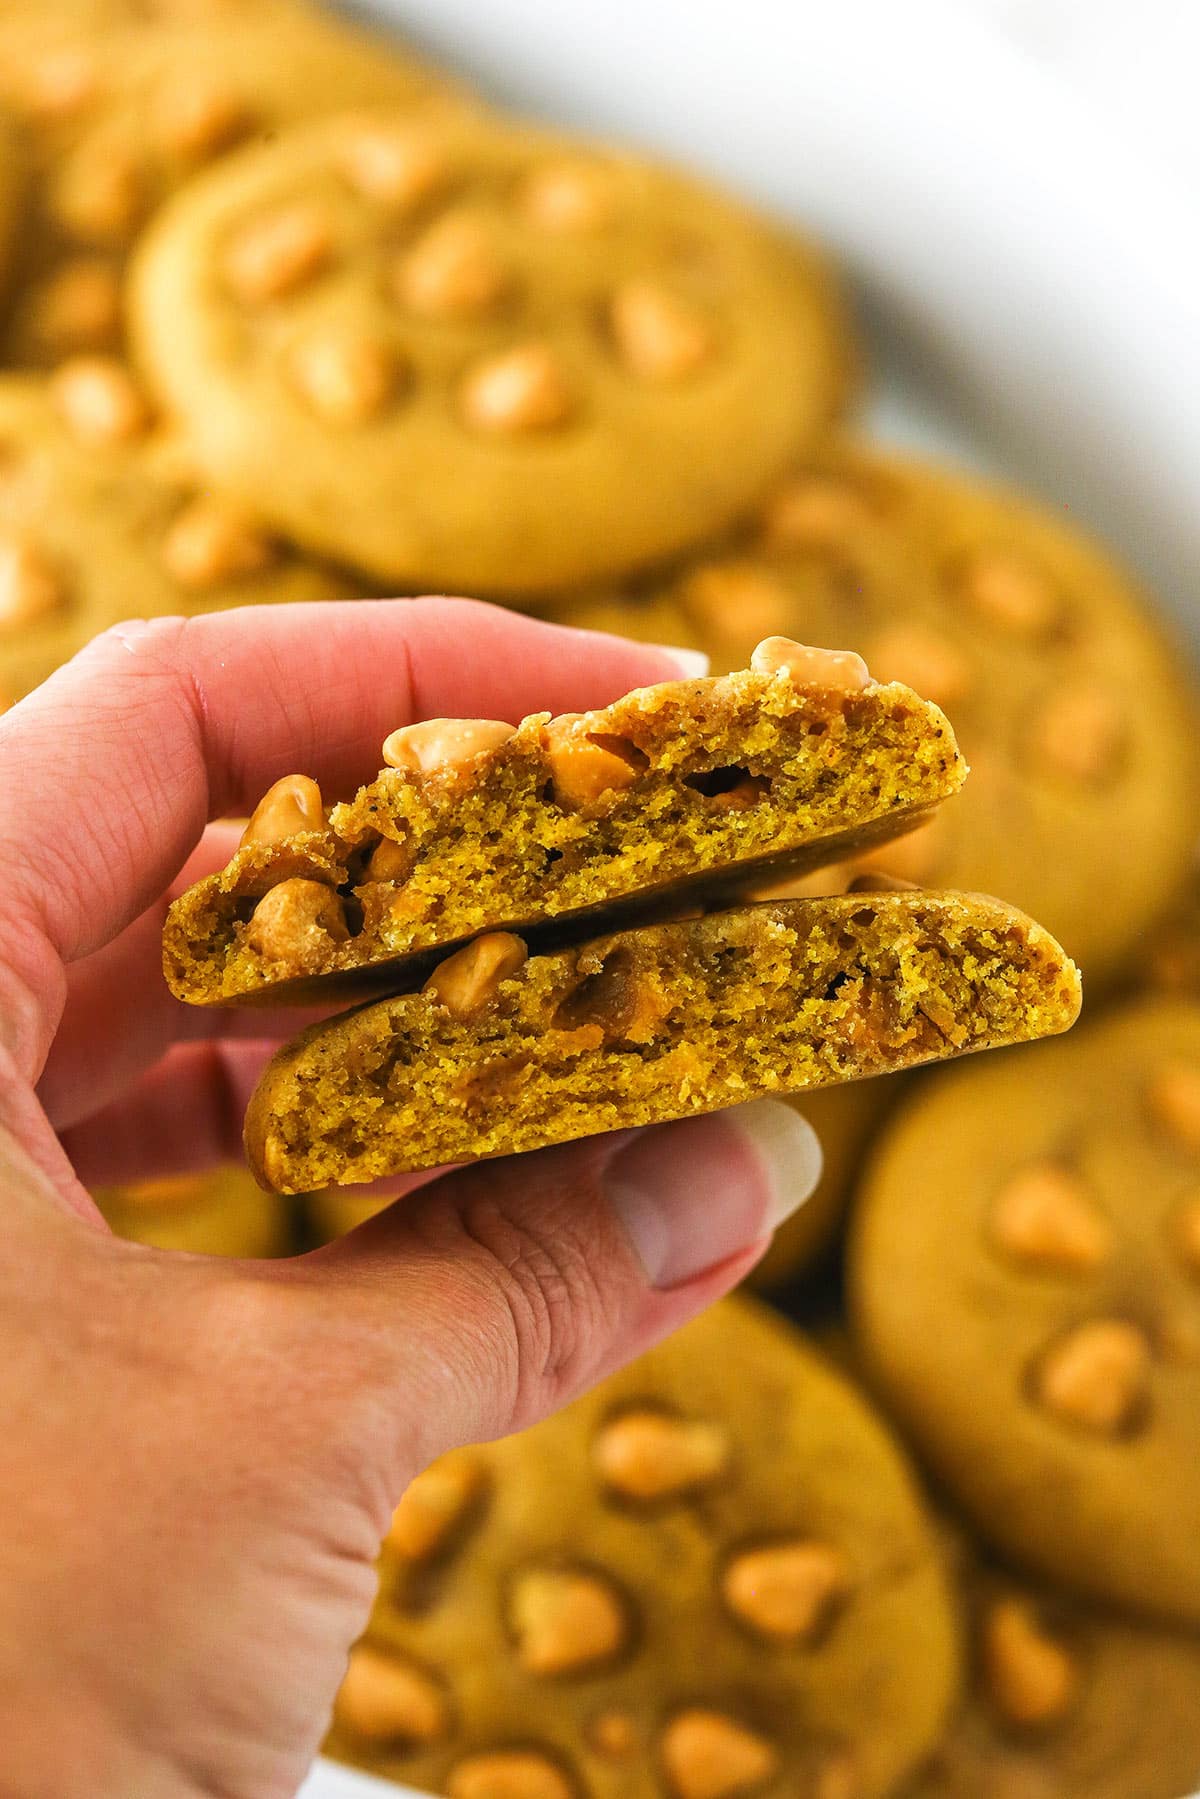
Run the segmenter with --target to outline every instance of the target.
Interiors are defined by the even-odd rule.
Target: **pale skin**
[[[736,1130],[718,1118],[619,1135],[445,1176],[415,1191],[338,1245],[281,1263],[226,1262],[154,1251],[114,1240],[98,1217],[88,1186],[201,1168],[238,1155],[243,1103],[271,1045],[296,1027],[295,1015],[190,1011],[169,998],[158,964],[158,937],[167,896],[230,854],[230,831],[209,821],[246,813],[279,775],[305,771],[335,797],[375,774],[382,740],[400,724],[439,715],[503,718],[603,704],[631,686],[678,673],[667,651],[544,626],[465,601],[269,609],[126,626],[107,634],[0,722],[0,1386],[5,1524],[0,1536],[0,1792],[27,1798],[283,1799],[296,1791],[317,1749],[350,1646],[367,1618],[377,1547],[406,1482],[442,1450],[525,1426],[680,1324],[739,1280],[763,1251],[774,1215],[770,1190]],[[614,1191],[647,1183],[661,1153],[694,1184],[699,1168],[720,1170],[720,1201],[635,1231]]]

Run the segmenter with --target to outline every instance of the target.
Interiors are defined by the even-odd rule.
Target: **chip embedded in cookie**
[[[567,950],[529,955],[520,936],[484,934],[437,966],[422,991],[379,1001],[309,1029],[274,1057],[250,1102],[244,1135],[249,1161],[266,1187],[294,1193],[538,1148],[590,1135],[708,1112],[762,1095],[803,1091],[1067,1030],[1079,1011],[1079,976],[1053,940],[1015,910],[984,897],[949,894],[862,894],[845,898],[757,905],[674,923],[627,929]]]
[[[109,357],[72,358],[49,383],[16,375],[0,380],[0,690],[10,702],[22,697],[99,632],[121,620],[198,612],[259,602],[338,598],[351,591],[343,579],[296,555],[242,509],[169,474],[160,458],[151,405],[126,369]]]
[[[851,1241],[851,1284],[858,1335],[873,1376],[934,1470],[988,1541],[1048,1578],[1141,1612],[1193,1624],[1200,1621],[1200,1541],[1191,1523],[1200,1508],[1200,1009],[1186,1001],[1151,1001],[1121,1009],[1062,1043],[931,1080],[886,1131],[863,1186]]]
[[[232,482],[298,540],[395,586],[522,595],[623,571],[677,551],[730,521],[826,423],[845,390],[845,329],[823,267],[767,223],[702,184],[632,154],[480,114],[414,121],[385,111],[298,128],[200,180],[157,221],[139,255],[133,292],[137,352],[211,471]]]
[[[417,1479],[400,1504],[383,1554],[381,1594],[336,1706],[329,1753],[401,1781],[467,1799],[503,1794],[559,1799],[747,1799],[804,1794],[883,1799],[936,1741],[959,1680],[957,1632],[936,1543],[903,1457],[866,1403],[787,1326],[746,1300],[729,1300],[556,1417],[517,1437],[447,1457]]]
[[[829,446],[793,473],[723,546],[624,592],[598,592],[554,609],[565,621],[708,650],[717,669],[739,665],[755,640],[771,632],[848,646],[863,656],[877,677],[909,683],[947,711],[973,773],[963,800],[920,832],[870,855],[870,866],[924,884],[1002,893],[1054,930],[1097,986],[1113,980],[1161,913],[1190,867],[1200,788],[1197,757],[1200,724],[1183,653],[1167,640],[1155,602],[1109,554],[1050,511],[970,477],[843,441]],[[832,891],[863,868],[858,861],[827,878]],[[1111,879],[1113,844],[1121,844],[1121,879]]]
[[[399,728],[382,747],[387,768],[351,801],[326,811],[317,783],[306,775],[286,776],[264,796],[228,868],[195,884],[171,909],[164,931],[164,968],[176,996],[201,1004],[300,998],[403,984],[404,962],[482,933],[572,923],[601,908],[686,905],[784,867],[807,866],[916,826],[960,785],[966,773],[943,715],[904,686],[874,684],[859,659],[775,639],[756,649],[753,668],[723,677],[669,682],[636,690],[602,710],[565,716],[531,715],[517,728],[498,720],[429,720]]]

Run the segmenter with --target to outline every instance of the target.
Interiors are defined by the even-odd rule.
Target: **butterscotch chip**
[[[460,771],[506,742],[515,734],[515,728],[503,721],[484,719],[430,719],[397,729],[384,742],[381,755],[388,766],[424,775]]]
[[[423,987],[423,992],[461,1021],[473,1018],[494,999],[501,983],[520,971],[529,954],[523,940],[510,933],[496,932],[478,938],[438,965]]]
[[[712,329],[700,313],[668,289],[649,281],[631,281],[618,290],[611,302],[610,319],[617,355],[630,371],[642,380],[653,382],[673,382],[689,376],[709,361],[715,348]]]
[[[138,155],[114,146],[83,145],[61,168],[47,196],[47,206],[58,223],[73,236],[86,243],[105,246],[122,246],[130,242],[143,216],[147,202],[144,167]]]
[[[432,319],[467,319],[492,312],[510,289],[511,274],[487,224],[472,217],[450,215],[429,230],[397,263],[393,278],[393,292],[402,305],[419,316]]]
[[[318,832],[324,830],[326,821],[321,791],[316,781],[304,775],[287,775],[276,781],[259,802],[247,824],[241,840],[242,845],[254,843],[273,844],[301,832]]]
[[[338,426],[354,426],[370,422],[384,410],[396,390],[400,370],[394,350],[386,343],[353,327],[328,325],[306,337],[290,354],[290,374],[294,386],[312,412],[326,422]]]
[[[386,1542],[391,1551],[409,1561],[420,1562],[434,1558],[453,1539],[481,1493],[486,1477],[481,1461],[462,1453],[443,1457],[420,1474],[410,1484],[394,1511]]]
[[[996,1194],[989,1223],[994,1241],[1011,1256],[1030,1265],[1071,1272],[1086,1272],[1099,1266],[1112,1252],[1112,1232],[1079,1175],[1058,1163],[1042,1161],[1024,1166],[1008,1179]]]
[[[13,631],[31,626],[57,613],[66,602],[66,591],[61,578],[43,551],[22,535],[0,531],[0,631]]]
[[[403,212],[437,193],[450,179],[450,167],[444,151],[428,135],[417,129],[364,124],[351,130],[335,159],[343,176],[355,190],[373,202]]]
[[[573,1784],[557,1764],[534,1750],[494,1750],[474,1755],[457,1764],[449,1776],[446,1790],[449,1799],[577,1799]]]
[[[1173,1237],[1177,1252],[1188,1272],[1200,1278],[1200,1199],[1193,1199],[1178,1209],[1173,1219]]]
[[[1121,1320],[1097,1320],[1082,1325],[1067,1333],[1044,1355],[1036,1376],[1036,1395],[1042,1407],[1062,1421],[1099,1435],[1115,1436],[1134,1424],[1148,1400],[1151,1365],[1150,1347],[1142,1330]]]
[[[1126,736],[1126,719],[1122,708],[1114,693],[1090,683],[1063,686],[1049,700],[1035,724],[1032,751],[1053,773],[1081,783],[1099,782],[1111,776]]]
[[[703,565],[686,579],[680,596],[690,618],[695,620],[705,632],[747,643],[780,636],[792,616],[793,604],[785,585],[777,575],[758,563],[737,560]]]
[[[352,1650],[347,1672],[335,1703],[335,1722],[353,1734],[372,1743],[394,1743],[405,1747],[431,1744],[446,1738],[451,1728],[451,1709],[444,1689],[432,1676],[407,1660],[361,1644]]]
[[[233,503],[211,497],[199,497],[179,512],[171,523],[162,543],[162,562],[169,575],[183,587],[200,591],[214,586],[260,574],[272,566],[278,554],[274,540],[256,523],[245,516]]]
[[[730,1455],[730,1442],[724,1428],[713,1422],[683,1419],[666,1412],[644,1409],[626,1412],[609,1421],[599,1432],[593,1447],[593,1460],[602,1482],[625,1497],[646,1502],[696,1492],[716,1481],[725,1471]]]
[[[1079,1689],[1079,1671],[1073,1656],[1042,1627],[1032,1605],[1016,1598],[994,1603],[981,1624],[983,1676],[990,1702],[1005,1722],[1020,1727],[1046,1727],[1059,1723],[1070,1710]]]
[[[976,554],[958,572],[956,582],[958,592],[977,613],[1001,630],[1024,638],[1044,635],[1056,622],[1061,609],[1061,601],[1053,583],[1046,573],[1016,551],[998,549]]]
[[[845,482],[812,475],[792,480],[777,491],[764,507],[761,520],[764,534],[768,542],[779,547],[824,548],[851,540],[874,520],[874,513],[863,494]]]
[[[609,1710],[601,1713],[589,1721],[586,1730],[587,1742],[596,1753],[614,1761],[626,1760],[640,1748],[641,1735],[636,1719],[628,1712]]]
[[[575,159],[564,159],[546,163],[531,172],[520,187],[518,202],[524,217],[540,230],[563,235],[587,235],[601,230],[613,221],[617,206],[615,183],[610,172],[596,163]]]
[[[55,403],[74,435],[83,443],[100,446],[127,442],[143,434],[151,421],[148,403],[125,367],[115,359],[98,356],[79,356],[61,365],[52,378],[51,387]]]
[[[773,636],[759,643],[751,655],[751,668],[757,673],[771,675],[783,673],[797,685],[847,692],[859,691],[871,684],[871,677],[863,659],[853,652],[821,649],[800,644],[787,637]]]
[[[207,159],[230,147],[248,132],[255,123],[254,110],[235,85],[216,77],[208,77],[201,80],[177,78],[164,87],[157,99],[153,130],[158,141],[168,152],[185,159],[198,161]]]
[[[568,421],[574,409],[574,398],[568,378],[555,351],[545,344],[529,343],[482,361],[468,374],[461,388],[460,401],[463,420],[475,430],[487,434],[506,435],[555,429]]]
[[[628,1614],[622,1598],[612,1583],[598,1573],[567,1569],[528,1569],[515,1578],[509,1600],[509,1622],[521,1663],[531,1674],[554,1675],[580,1672],[610,1660],[623,1648],[628,1636]]]
[[[350,937],[344,907],[336,892],[319,882],[294,878],[282,882],[268,891],[258,903],[246,930],[246,942],[253,952],[269,961],[293,958],[301,968],[312,965],[325,956],[329,945],[345,942]]]
[[[914,622],[889,628],[874,638],[867,652],[867,661],[878,680],[903,682],[943,707],[952,707],[970,694],[974,681],[974,672],[970,659],[944,634]]]
[[[825,1627],[837,1602],[848,1592],[849,1570],[845,1555],[834,1546],[820,1542],[797,1540],[743,1551],[726,1565],[720,1586],[726,1605],[742,1622],[765,1637],[795,1641],[814,1638]]]
[[[1180,1061],[1163,1067],[1151,1083],[1147,1096],[1150,1113],[1156,1124],[1181,1148],[1192,1154],[1200,1154],[1200,1066]]]
[[[258,215],[241,226],[226,243],[221,266],[228,290],[246,305],[260,305],[291,295],[315,278],[330,262],[333,250],[333,233],[329,219],[320,207],[301,201]]]
[[[121,290],[117,273],[106,261],[81,256],[68,261],[30,295],[28,313],[40,345],[57,354],[108,347],[119,338],[121,322]]]
[[[681,1799],[734,1799],[735,1795],[748,1794],[774,1776],[778,1768],[778,1754],[764,1738],[723,1713],[695,1708],[681,1713],[664,1729],[660,1745],[663,1766],[671,1791]]]
[[[371,880],[395,882],[405,880],[411,872],[415,858],[411,846],[397,842],[390,838],[382,838],[369,857],[366,868],[367,877]]]
[[[555,801],[565,807],[580,808],[594,804],[607,794],[621,791],[634,784],[647,765],[647,757],[632,744],[612,734],[588,733],[586,715],[564,715],[550,721],[545,728],[545,750]]]

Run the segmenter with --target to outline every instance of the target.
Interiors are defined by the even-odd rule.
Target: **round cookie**
[[[154,442],[148,405],[121,366],[90,357],[67,364],[51,382],[15,376],[0,379],[0,709],[20,698],[100,631],[124,619],[201,612],[254,602],[341,598],[351,591],[342,578],[294,554],[240,507],[196,489],[170,467],[171,458]]]
[[[1200,1218],[1200,1007],[1187,1002],[1153,1001],[1121,1009],[1066,1040],[930,1079],[887,1130],[861,1186],[850,1246],[850,1291],[859,1344],[871,1376],[935,1472],[988,1541],[1047,1577],[1137,1611],[1195,1624],[1200,1618]]]
[[[98,1207],[116,1235],[153,1247],[226,1257],[267,1258],[285,1255],[291,1247],[291,1216],[286,1202],[263,1192],[244,1167],[229,1164],[208,1174],[157,1180],[98,1190],[94,1196]]]
[[[866,1404],[787,1325],[744,1300],[727,1301],[560,1415],[521,1436],[445,1459],[418,1480],[399,1506],[384,1555],[381,1599],[340,1694],[329,1748],[334,1754],[455,1799],[751,1799],[881,1799],[935,1742],[958,1684],[958,1640],[936,1543],[904,1461]]]
[[[1057,935],[1093,984],[1108,978],[1169,901],[1190,863],[1197,815],[1197,714],[1180,655],[1164,638],[1149,599],[1108,555],[1048,511],[974,479],[846,443],[832,445],[786,483],[723,549],[625,596],[618,613],[613,596],[595,595],[564,608],[568,620],[594,626],[649,606],[657,640],[709,647],[718,667],[739,665],[747,647],[770,632],[857,650],[879,679],[902,678],[947,710],[972,771],[964,791],[928,829],[898,841],[872,863],[919,883],[994,892],[1027,909]],[[1121,845],[1121,879],[1111,880],[1113,844]]]
[[[640,157],[516,123],[450,111],[419,124],[387,114],[321,121],[230,160],[191,187],[155,223],[136,260],[132,304],[136,350],[165,399],[182,419],[202,461],[303,542],[394,585],[524,594],[622,571],[673,552],[731,519],[823,425],[846,385],[843,331],[823,268],[751,213],[707,187]]]
[[[236,146],[270,136],[293,122],[362,103],[415,107],[449,86],[391,40],[293,5],[251,5],[248,0],[197,0],[197,5],[121,28],[59,14],[0,21],[0,95],[24,122],[37,166],[25,260],[4,347],[9,363],[39,366],[75,351],[112,347],[121,339],[123,262],[144,224],[166,197]]]
[[[965,1582],[973,1648],[973,1676],[968,1696],[932,1760],[904,1791],[905,1799],[1180,1799],[1200,1786],[1200,1641],[1194,1635],[1155,1629],[995,1575],[977,1575]]]

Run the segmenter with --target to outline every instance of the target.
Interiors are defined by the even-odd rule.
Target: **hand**
[[[296,1029],[296,1017],[186,1010],[171,999],[160,976],[158,935],[171,888],[224,861],[233,845],[209,820],[247,812],[275,778],[299,769],[341,795],[374,774],[382,738],[403,721],[442,714],[505,716],[602,704],[632,685],[678,673],[671,652],[541,625],[471,602],[435,600],[271,609],[128,625],[107,634],[0,721],[0,1415],[5,1525],[0,1536],[0,1790],[24,1799],[284,1798],[303,1780],[373,1593],[373,1560],[395,1502],[412,1475],[445,1449],[525,1427],[682,1322],[745,1275],[777,1222],[811,1187],[819,1162],[809,1131],[789,1109],[773,1104],[480,1165],[428,1183],[338,1244],[286,1262],[230,1262],[157,1252],[113,1239],[81,1183],[175,1173],[239,1155],[243,1101],[275,1039]]]

